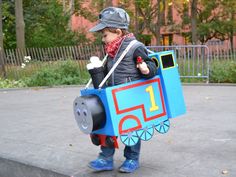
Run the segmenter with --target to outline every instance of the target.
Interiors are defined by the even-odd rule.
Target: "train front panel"
[[[178,68],[178,65],[176,61],[176,57],[174,51],[162,51],[164,52],[159,52],[152,54],[149,55],[149,57],[158,60],[159,66],[158,70],[158,74],[160,77],[162,85],[164,97],[165,97],[167,112],[169,118],[173,118],[177,117],[186,113],[186,109],[182,89]]]

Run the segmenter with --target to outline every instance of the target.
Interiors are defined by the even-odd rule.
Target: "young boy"
[[[108,58],[105,65],[106,71],[106,75],[132,40],[136,40],[133,34],[128,32],[128,28],[130,20],[128,15],[124,9],[113,7],[108,7],[100,12],[99,17],[99,23],[94,27],[89,30],[92,32],[102,32],[102,41],[105,46],[105,50],[108,55]],[[141,78],[150,78],[156,75],[156,65],[152,60],[148,58],[148,54],[146,50],[144,45],[140,42],[136,42],[130,49],[116,68],[108,80],[107,86],[111,86],[125,83],[137,80]],[[139,158],[141,142],[140,144],[140,140],[136,145],[132,146],[126,146],[124,150],[124,155],[126,159],[119,169],[120,172],[132,173],[139,168]],[[89,167],[96,171],[113,170],[113,156],[115,152],[115,148],[112,148],[101,146],[101,151],[97,159],[89,163]],[[142,61],[137,62],[137,59]]]

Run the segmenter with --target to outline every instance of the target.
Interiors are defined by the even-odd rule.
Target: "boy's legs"
[[[126,172],[129,173],[133,172],[137,169],[139,168],[139,158],[141,146],[141,141],[139,140],[137,144],[133,146],[125,146],[124,153],[124,157],[125,155],[126,159],[122,165],[121,166],[119,170],[122,172]]]
[[[103,146],[101,146],[101,152],[99,154],[98,158],[101,158],[105,160],[112,161],[113,161],[113,157],[115,152],[115,148],[111,148]]]
[[[115,152],[115,148],[110,148],[102,146],[101,147],[101,152],[99,154],[98,158],[96,160],[92,161],[89,163],[89,167],[93,169],[93,170],[100,171],[109,170],[113,170],[113,157]]]
[[[126,159],[137,160],[139,159],[139,157],[141,146],[141,142],[139,139],[138,143],[133,146],[125,146],[124,153],[124,157],[126,157]]]

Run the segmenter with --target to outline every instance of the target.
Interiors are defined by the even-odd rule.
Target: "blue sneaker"
[[[88,165],[90,168],[96,171],[106,171],[113,170],[113,161],[104,160],[104,159],[99,158],[95,160],[90,162]]]
[[[137,160],[132,160],[126,159],[128,160],[125,160],[123,164],[121,166],[119,170],[120,172],[127,173],[131,173],[138,169],[139,167],[139,161]]]

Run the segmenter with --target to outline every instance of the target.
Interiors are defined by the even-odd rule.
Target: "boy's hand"
[[[148,68],[146,63],[144,62],[143,61],[141,57],[139,57],[141,56],[137,57],[137,67],[141,72],[141,73],[145,75],[149,74],[150,70],[149,72],[149,68]]]

